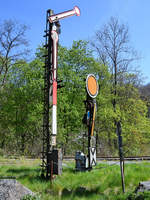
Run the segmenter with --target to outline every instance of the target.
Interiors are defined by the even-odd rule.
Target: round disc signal
[[[91,98],[95,98],[97,96],[98,92],[98,84],[96,79],[94,75],[93,74],[89,74],[86,79],[86,88],[88,93]]]

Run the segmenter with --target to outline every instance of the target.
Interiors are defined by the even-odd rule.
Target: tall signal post
[[[44,99],[43,122],[43,138],[42,161],[42,171],[41,176],[47,178],[52,177],[53,174],[58,174],[60,173],[59,166],[58,157],[59,159],[58,151],[56,148],[57,125],[57,81],[57,61],[58,43],[59,39],[60,27],[59,20],[75,15],[80,16],[80,10],[76,5],[73,9],[68,11],[57,14],[54,14],[52,10],[47,10],[46,21],[46,28],[44,38],[45,36],[45,56],[44,54],[45,60],[45,64],[44,69],[45,67],[44,78]]]

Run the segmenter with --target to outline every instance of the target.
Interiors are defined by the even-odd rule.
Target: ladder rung
[[[48,55],[46,54],[41,57],[48,57]]]

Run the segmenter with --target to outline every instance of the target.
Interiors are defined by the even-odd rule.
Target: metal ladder
[[[45,54],[42,56],[45,58],[44,73],[44,87],[43,106],[43,142],[42,155],[41,176],[45,178],[49,178],[50,176],[49,168],[48,163],[48,154],[51,150],[50,140],[51,130],[50,117],[52,105],[51,99],[52,99],[52,56],[52,46],[51,33],[52,25],[49,21],[49,17],[53,14],[53,11],[51,10],[47,10],[46,19],[46,28],[44,38],[45,36],[45,44],[44,46],[45,50]]]

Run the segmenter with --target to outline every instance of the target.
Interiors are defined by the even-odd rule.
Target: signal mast
[[[80,9],[76,6],[71,10],[56,14],[54,14],[52,10],[48,10],[47,12],[46,21],[45,40],[45,44],[44,46],[46,50],[46,54],[44,55],[45,59],[45,64],[44,69],[45,67],[44,82],[44,101],[43,124],[43,139],[42,162],[42,176],[47,178],[51,177],[52,179],[53,174],[60,174],[61,172],[61,162],[62,158],[61,153],[59,153],[58,149],[54,148],[56,147],[57,125],[57,90],[58,86],[57,75],[57,60],[58,44],[60,31],[60,27],[59,20],[61,20],[68,17],[76,15],[76,16],[80,16]],[[50,124],[50,115],[52,115],[52,121]]]

